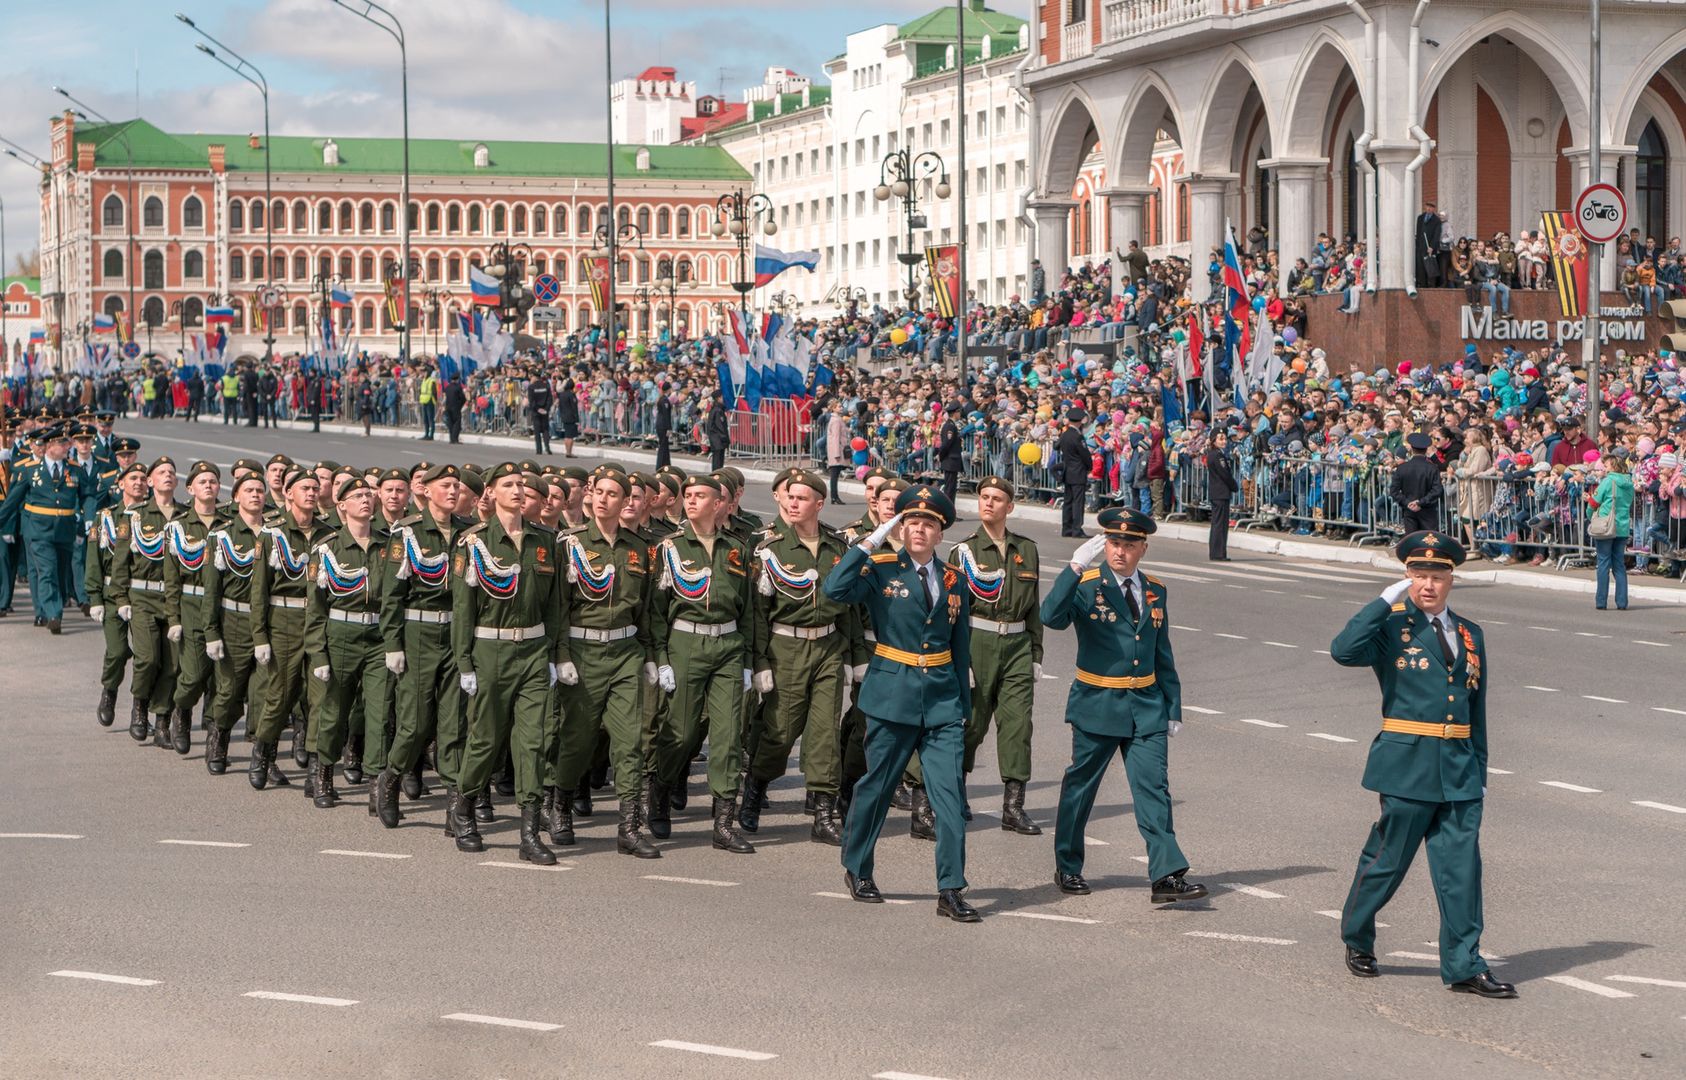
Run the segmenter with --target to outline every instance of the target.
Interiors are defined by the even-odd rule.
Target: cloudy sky
[[[263,69],[271,88],[272,126],[276,133],[351,136],[400,134],[397,50],[389,37],[326,0],[60,0],[50,3],[7,0],[7,71],[0,135],[45,156],[48,118],[66,103],[51,90],[60,85],[114,120],[135,115],[137,64],[140,114],[167,130],[239,134],[262,129],[261,102],[254,90],[192,47],[197,38],[171,16],[179,10]],[[412,134],[425,137],[596,140],[605,136],[603,4],[586,0],[386,0],[386,6],[403,20],[408,40]],[[818,78],[820,63],[841,51],[846,34],[884,22],[900,22],[943,5],[944,0],[869,0],[859,5],[797,0],[614,0],[614,76],[621,79],[656,64],[673,66],[707,92],[723,90],[732,100],[768,66],[781,65]],[[35,248],[38,234],[38,200],[29,171],[0,156],[0,196],[6,203],[6,246],[11,253]],[[1028,17],[1030,0],[996,0],[992,7]]]

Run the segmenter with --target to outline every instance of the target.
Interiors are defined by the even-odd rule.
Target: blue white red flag
[[[821,254],[819,250],[792,252],[787,252],[757,244],[755,248],[755,287],[764,286],[786,270],[797,267],[813,272],[817,267]]]
[[[497,279],[474,266],[470,265],[469,274],[473,303],[477,305],[497,305],[499,301],[499,283]]]
[[[234,318],[234,313],[232,307],[208,307],[205,311],[205,322],[207,326],[232,325]]]

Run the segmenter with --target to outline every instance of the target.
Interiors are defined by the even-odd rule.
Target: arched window
[[[577,234],[583,236],[591,235],[592,227],[592,208],[588,206],[581,206],[578,210],[578,219]]]
[[[1355,139],[1349,135],[1345,142],[1341,161],[1346,163],[1344,177],[1343,235],[1358,236],[1360,215],[1363,208],[1363,199],[1360,169],[1354,164],[1355,150]]]
[[[205,261],[203,253],[198,251],[189,251],[184,255],[183,264],[183,277],[192,280],[203,280],[205,272]]]
[[[493,208],[493,234],[499,236],[504,235],[507,230],[508,217],[505,207],[499,205]]]
[[[333,263],[332,256],[327,254],[319,254],[317,262],[317,270],[318,276],[326,278],[330,276],[333,272]]]
[[[656,216],[656,234],[661,237],[669,236],[671,229],[671,212],[664,206],[658,212]]]
[[[546,235],[549,231],[547,208],[540,205],[534,207],[532,213],[532,230],[534,235],[539,236]]]
[[[374,207],[372,203],[366,202],[359,207],[359,232],[370,233],[374,231]]]
[[[1641,231],[1641,235],[1658,239],[1660,247],[1668,235],[1667,209],[1668,205],[1668,170],[1667,147],[1656,121],[1652,119],[1644,128],[1637,145],[1634,178],[1635,207],[1634,222]]]
[[[204,211],[202,201],[196,196],[189,195],[184,202],[182,212],[184,229],[204,229]]]
[[[631,258],[622,256],[618,262],[617,282],[628,283],[631,281]]]
[[[569,277],[568,271],[569,269],[567,260],[559,257],[556,261],[553,268],[553,274],[557,277],[559,281],[567,282]]]
[[[1178,243],[1188,242],[1190,235],[1190,200],[1189,185],[1185,182],[1176,185],[1176,214],[1177,218],[1175,235]],[[1344,160],[1351,161],[1350,153]]]
[[[552,219],[552,234],[558,236],[566,235],[568,231],[568,212],[566,206],[559,205],[554,208]]]
[[[250,226],[253,231],[262,231],[265,227],[265,214],[264,203],[260,200],[255,200],[251,203],[250,212]]]
[[[165,287],[164,280],[164,256],[161,250],[150,250],[143,256],[143,287],[149,289],[161,289]]]
[[[616,228],[625,228],[631,221],[631,211],[629,207],[623,204],[618,209],[616,216]]]
[[[447,210],[447,232],[451,234],[460,234],[462,227],[461,207],[452,204]]]
[[[236,200],[229,203],[229,227],[231,231],[244,231],[245,210],[242,202]]]
[[[361,331],[366,332],[372,332],[374,328],[374,310],[373,306],[364,306],[360,311],[359,323]]]
[[[454,283],[460,282],[463,275],[461,258],[456,255],[450,255],[446,261],[447,273],[447,281]]]
[[[253,251],[250,256],[251,272],[252,281],[265,279],[265,254],[261,251]]]
[[[125,218],[123,201],[117,194],[113,193],[107,196],[102,205],[102,223],[104,227],[122,228]]]
[[[119,248],[111,248],[106,250],[103,256],[103,277],[107,282],[122,279],[124,271],[124,254]]]
[[[514,210],[513,223],[514,221],[513,231],[517,234],[526,234],[528,229],[528,215],[526,206],[517,205]]]
[[[428,205],[426,219],[426,228],[429,233],[438,234],[441,228],[441,214],[440,207],[437,203]]]
[[[144,325],[154,328],[161,326],[165,320],[165,310],[163,300],[157,296],[147,298],[143,305],[142,320]]]
[[[431,255],[427,258],[426,265],[426,280],[430,282],[437,282],[439,278],[441,266],[441,261],[439,255]]]
[[[381,232],[390,233],[396,230],[396,218],[395,207],[390,203],[383,203],[380,209]]]
[[[640,207],[637,213],[637,227],[640,233],[646,236],[650,235],[651,231],[651,210],[647,207]]]
[[[293,280],[302,282],[309,281],[309,263],[307,255],[303,253],[296,253],[293,257]]]
[[[245,260],[243,255],[239,253],[230,254],[229,267],[230,279],[234,281],[245,280]]]
[[[354,264],[353,257],[348,254],[343,254],[338,257],[337,268],[337,272],[341,278],[350,281],[353,276],[353,268]]]
[[[407,217],[408,229],[412,234],[420,230],[420,205],[412,201],[408,206],[408,213]]]
[[[308,310],[306,304],[301,302],[294,305],[292,311],[292,327],[295,332],[304,332],[308,319]]]
[[[689,238],[691,234],[691,212],[689,208],[681,207],[677,213],[677,237],[682,238]]]
[[[693,269],[690,259],[681,257],[673,267],[677,282],[681,285],[688,283],[692,278]]]
[[[362,281],[375,281],[375,267],[373,255],[365,254],[360,257],[358,279]]]
[[[122,298],[118,296],[111,296],[106,299],[103,306],[104,313],[114,317],[120,314],[124,309],[124,303]]]
[[[349,202],[341,202],[338,207],[338,233],[347,234],[353,232],[354,210],[353,205]]]
[[[295,200],[292,206],[292,232],[297,233],[307,233],[309,228],[309,218],[308,207],[304,200]]]
[[[483,235],[483,209],[479,204],[469,206],[468,215],[468,233],[472,235]]]
[[[191,297],[184,302],[183,315],[184,324],[189,327],[196,327],[202,325],[204,308],[203,301],[196,297]]]
[[[640,256],[637,260],[638,283],[645,284],[649,283],[651,275],[651,260],[645,256]]]
[[[332,205],[327,200],[317,204],[317,232],[322,233],[328,233],[332,231],[333,217]]]
[[[275,229],[285,228],[287,220],[285,204],[280,198],[273,200],[271,208],[271,220]]]
[[[143,203],[143,228],[164,228],[164,203],[158,196],[149,196]]]

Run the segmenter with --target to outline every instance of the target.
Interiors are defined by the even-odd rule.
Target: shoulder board
[[[1080,577],[1080,583],[1086,583],[1097,579],[1101,576],[1099,568],[1085,571]]]
[[[477,523],[464,531],[459,536],[456,543],[460,546],[463,546],[485,529],[485,523]]]
[[[664,532],[658,533],[656,539],[658,543],[669,541],[680,538],[685,533],[682,526]]]
[[[419,514],[415,514],[402,517],[393,523],[393,528],[406,527],[418,524],[423,520],[423,515]]]
[[[583,534],[586,530],[586,526],[582,524],[564,529],[559,531],[559,536],[574,536]],[[472,530],[477,530],[483,527],[483,523],[471,526]]]
[[[844,532],[822,521],[818,523],[819,530],[822,536],[829,536],[841,538]]]
[[[552,538],[556,537],[556,530],[540,522],[528,522],[526,526],[547,537]]]
[[[876,564],[881,564],[894,563],[899,561],[899,553],[891,552],[886,553],[877,553],[870,556],[872,562]]]
[[[1390,610],[1395,613],[1400,612],[1404,612],[1406,609],[1406,605],[1402,602],[1392,604]]]
[[[1154,576],[1144,572],[1143,575],[1145,581],[1156,586],[1164,587],[1164,582]]]

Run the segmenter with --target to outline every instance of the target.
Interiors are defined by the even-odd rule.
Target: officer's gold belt
[[[1382,731],[1411,735],[1447,739],[1467,739],[1471,737],[1471,724],[1449,724],[1431,723],[1391,718],[1383,718]]]
[[[1156,674],[1151,673],[1143,676],[1102,676],[1078,669],[1076,673],[1077,681],[1097,687],[1111,689],[1141,689],[1154,685],[1156,681]]]
[[[879,642],[875,647],[875,656],[913,667],[921,669],[948,665],[952,660],[952,650],[945,650],[937,653],[921,654],[893,648]]]
[[[60,517],[73,516],[77,511],[73,508],[63,508],[41,507],[26,504],[23,509],[31,513],[43,516]]]

